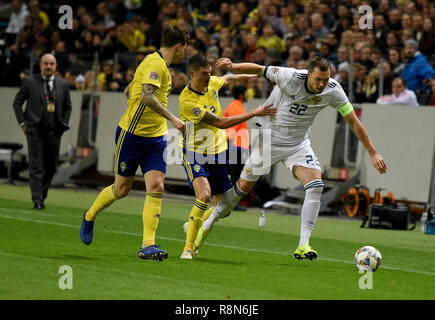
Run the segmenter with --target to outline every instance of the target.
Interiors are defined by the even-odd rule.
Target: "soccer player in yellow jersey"
[[[228,168],[227,141],[225,129],[246,121],[255,116],[273,115],[277,110],[270,105],[266,106],[260,106],[254,110],[240,115],[229,117],[224,117],[219,101],[218,92],[221,87],[231,81],[249,79],[253,75],[226,75],[222,77],[211,76],[212,67],[202,54],[196,54],[188,60],[188,69],[191,81],[184,89],[179,97],[180,117],[186,124],[186,135],[180,139],[180,149],[189,184],[193,187],[196,197],[195,203],[190,213],[185,246],[180,259],[192,259],[194,253],[193,244],[203,220],[213,209],[207,209],[212,197],[215,205],[227,190],[231,188]]]
[[[138,253],[139,258],[161,261],[167,258],[168,254],[155,245],[155,237],[160,215],[166,168],[166,146],[167,120],[171,121],[172,125],[183,134],[185,129],[185,123],[167,110],[168,97],[171,89],[171,77],[168,65],[181,62],[185,54],[186,44],[189,39],[189,34],[181,28],[175,26],[162,29],[162,35],[161,48],[144,59],[138,67],[133,79],[128,88],[128,107],[120,121],[116,133],[115,183],[101,191],[91,207],[85,212],[80,233],[82,241],[88,245],[92,242],[94,223],[98,213],[109,206],[115,201],[126,196],[132,188],[136,171],[140,165],[144,177],[146,188],[146,197],[143,212],[143,236],[142,247]]]

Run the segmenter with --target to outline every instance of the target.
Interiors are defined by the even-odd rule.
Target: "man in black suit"
[[[68,125],[71,112],[71,104],[68,84],[65,80],[55,77],[54,73],[57,65],[55,57],[50,54],[46,54],[41,57],[40,66],[41,73],[30,76],[25,80],[14,100],[13,105],[16,117],[27,138],[29,159],[29,179],[34,209],[45,209],[44,202],[47,195],[50,184],[55,173],[59,156],[60,142],[63,132],[70,128]],[[22,111],[22,106],[27,99],[26,110]]]

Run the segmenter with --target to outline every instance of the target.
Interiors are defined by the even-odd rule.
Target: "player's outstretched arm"
[[[172,122],[173,126],[177,129],[183,134],[185,130],[185,123],[173,114],[159,102],[159,100],[154,96],[154,91],[158,88],[154,86],[149,84],[144,84],[141,97],[142,102],[147,106],[148,106],[155,112],[161,116]]]
[[[211,112],[207,110],[201,121],[218,128],[223,129],[229,128],[246,121],[256,116],[260,116],[273,115],[277,112],[277,108],[273,108],[272,104],[265,106],[260,105],[254,110],[250,111],[243,114],[229,117],[220,117]]]
[[[348,114],[344,118],[351,129],[364,146],[369,154],[372,164],[380,174],[386,173],[387,169],[386,163],[382,156],[377,152],[365,128],[356,115],[354,111],[353,111]]]
[[[253,74],[260,75],[264,75],[264,72],[266,67],[264,66],[253,63],[232,63],[231,59],[225,58],[220,58],[216,63],[216,67],[220,69],[222,69],[236,73]]]
[[[255,74],[228,74],[221,77],[224,79],[226,85],[234,81],[241,80],[241,81],[253,79],[251,78],[257,78],[257,75]]]

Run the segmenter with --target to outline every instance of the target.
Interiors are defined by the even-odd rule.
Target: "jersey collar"
[[[190,85],[190,82],[188,85],[188,89],[195,93],[195,94],[202,95],[206,95],[204,94],[208,92],[208,86],[205,93],[197,91],[198,90],[193,89]]]
[[[156,50],[156,51],[165,62],[165,63],[169,68],[169,66],[164,59],[163,56],[159,50]]]
[[[307,76],[304,81],[304,86],[307,93],[312,94],[317,94],[313,92],[308,88],[308,86],[307,80],[308,82],[308,76]]]

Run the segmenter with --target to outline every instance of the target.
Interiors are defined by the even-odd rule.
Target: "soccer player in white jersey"
[[[338,110],[368,152],[372,164],[380,174],[386,173],[386,164],[383,158],[376,150],[365,128],[356,115],[351,104],[339,83],[330,77],[330,62],[324,58],[316,57],[310,63],[307,70],[298,70],[291,68],[262,66],[252,63],[243,63],[235,64],[226,58],[218,59],[216,66],[236,73],[241,73],[262,75],[276,84],[265,104],[272,104],[279,109],[275,116],[265,117],[256,121],[260,125],[262,130],[269,129],[271,138],[270,149],[270,159],[265,158],[261,149],[261,144],[254,147],[238,181],[231,189],[226,192],[207,220],[203,224],[194,243],[195,250],[201,246],[216,220],[227,215],[248,192],[253,188],[260,176],[268,172],[271,166],[282,161],[293,175],[298,179],[305,189],[305,197],[301,212],[301,227],[299,244],[294,253],[294,257],[299,260],[305,258],[311,260],[317,258],[317,253],[308,243],[319,212],[321,195],[324,185],[322,181],[320,164],[311,147],[309,136],[310,128],[318,112],[328,105]]]

